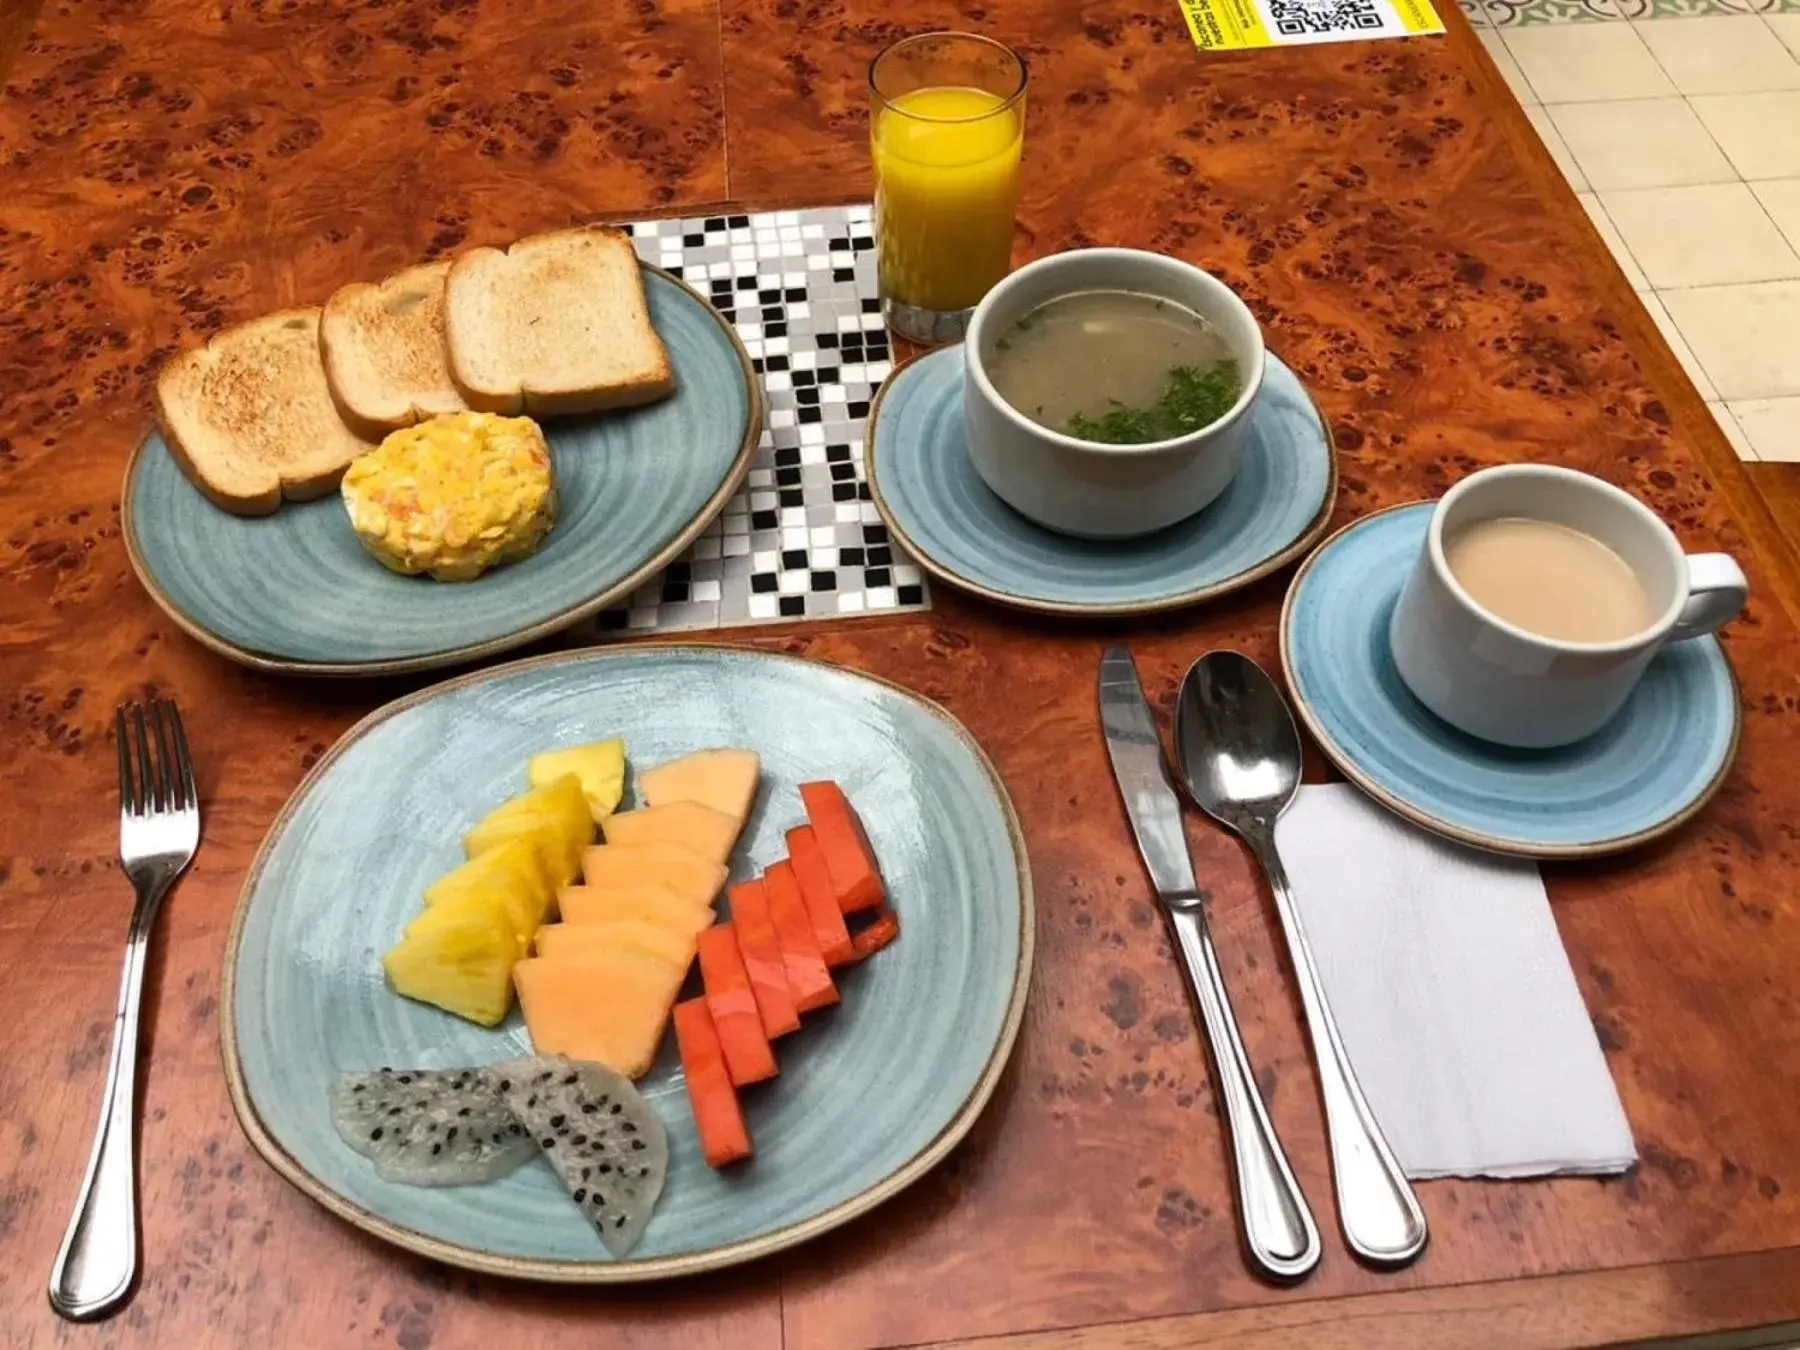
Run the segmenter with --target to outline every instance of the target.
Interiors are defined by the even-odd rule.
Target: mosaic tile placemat
[[[892,356],[878,306],[871,207],[859,206],[645,222],[628,227],[641,258],[679,276],[710,300],[743,340],[763,389],[766,423],[744,485],[684,555],[622,604],[576,630],[575,636],[591,638],[625,630],[660,632],[929,608],[926,582],[914,562],[893,548],[870,498],[862,466],[864,430],[873,395],[892,369]]]

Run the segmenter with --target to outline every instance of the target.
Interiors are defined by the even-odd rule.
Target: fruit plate
[[[357,541],[337,492],[312,502],[287,502],[272,516],[244,519],[216,508],[185,478],[156,431],[142,441],[128,463],[121,510],[129,557],[144,587],[177,624],[203,644],[244,665],[293,674],[351,677],[438,668],[492,655],[559,631],[627,595],[671,561],[718,514],[747,471],[761,431],[761,402],[747,354],[730,326],[691,287],[648,265],[643,272],[651,317],[669,352],[678,385],[674,396],[643,408],[543,421],[560,491],[558,523],[534,555],[465,583],[442,583],[388,572]]]
[[[1009,798],[984,753],[949,713],[890,683],[800,658],[718,647],[657,645],[539,657],[461,677],[386,706],[352,728],[306,777],[279,816],[251,866],[228,940],[221,997],[225,1070],[235,1111],[252,1144],[290,1182],[349,1223],[424,1256],[481,1271],[550,1281],[608,1283],[685,1275],[753,1259],[809,1239],[870,1209],[923,1175],[965,1135],[993,1091],[1020,1025],[1032,963],[1033,903],[1026,854]],[[640,1088],[667,1126],[672,1151],[667,1186],[644,1238],[625,1260],[612,1261],[548,1168],[536,1161],[494,1184],[435,1190],[386,1183],[335,1134],[327,1094],[337,1072],[386,1066],[444,1068],[490,1063],[530,1052],[517,1011],[491,1031],[391,993],[379,965],[430,880],[460,861],[459,835],[488,809],[523,787],[526,755],[541,748],[621,735],[634,765],[651,765],[709,745],[748,745],[762,755],[763,782],[732,860],[735,880],[783,855],[783,830],[802,820],[798,783],[835,778],[861,813],[902,927],[898,941],[842,975],[842,1000],[780,1043],[780,1076],[743,1093],[755,1158],[716,1172],[703,1162],[671,1036]]]

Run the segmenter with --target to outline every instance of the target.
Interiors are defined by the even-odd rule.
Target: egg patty
[[[472,412],[440,415],[389,434],[376,449],[354,460],[344,474],[340,489],[354,530],[368,552],[392,570],[409,575],[427,573],[438,581],[471,580],[492,566],[521,559],[534,551],[556,522],[557,496],[551,457],[543,433],[532,419]]]

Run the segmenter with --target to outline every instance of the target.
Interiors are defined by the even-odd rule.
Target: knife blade
[[[1160,901],[1171,908],[1195,907],[1201,902],[1182,825],[1179,800],[1170,784],[1160,738],[1129,651],[1115,647],[1103,654],[1100,670],[1099,696],[1102,726],[1114,774],[1137,845]]]
[[[1129,651],[1114,647],[1103,653],[1099,677],[1101,722],[1115,777],[1140,854],[1176,937],[1182,967],[1200,1012],[1213,1072],[1213,1082],[1230,1143],[1238,1195],[1239,1221],[1247,1252],[1260,1273],[1285,1282],[1301,1279],[1315,1267],[1322,1252],[1318,1229],[1274,1131],[1239,1032],[1210,933],[1182,827],[1180,803],[1169,780],[1159,736]]]

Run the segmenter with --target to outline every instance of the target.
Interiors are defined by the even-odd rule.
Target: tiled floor
[[[1740,455],[1747,460],[1800,463],[1800,0],[1461,0],[1464,10],[1644,303]]]

